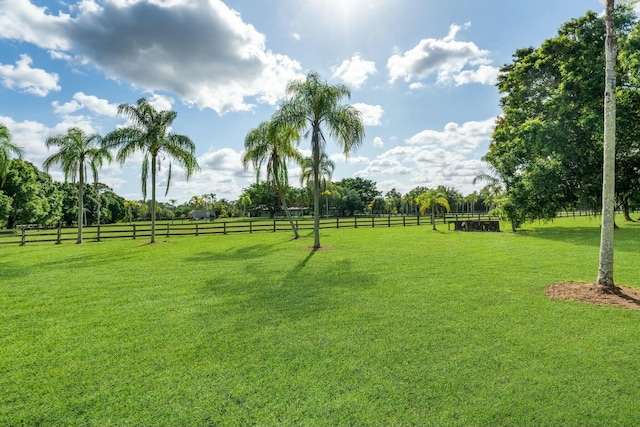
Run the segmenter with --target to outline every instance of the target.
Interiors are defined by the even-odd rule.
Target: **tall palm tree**
[[[250,195],[246,192],[244,192],[240,197],[238,201],[238,202],[243,208],[243,217],[247,216],[246,215],[246,211],[247,207],[251,205],[252,203]]]
[[[246,171],[250,163],[254,166],[257,175],[255,180],[259,181],[261,167],[266,161],[266,180],[275,188],[296,239],[300,237],[294,224],[286,201],[285,188],[288,184],[288,178],[287,161],[302,162],[302,156],[296,146],[300,138],[299,133],[292,127],[285,124],[272,121],[265,121],[248,133],[245,139],[245,150],[242,157],[243,165]]]
[[[168,200],[170,201],[172,208],[172,224],[174,223],[175,219],[176,206],[175,205],[178,200],[174,198]]]
[[[118,114],[126,116],[133,126],[118,129],[108,134],[105,138],[107,146],[111,148],[119,147],[116,158],[122,165],[128,157],[140,150],[144,156],[142,167],[142,192],[145,199],[147,194],[147,182],[150,171],[151,177],[151,220],[152,224],[151,243],[155,243],[156,201],[156,175],[160,168],[160,162],[165,158],[169,159],[167,182],[165,197],[170,188],[172,166],[171,159],[184,166],[187,180],[199,169],[195,153],[195,144],[187,136],[169,132],[169,129],[178,114],[174,111],[157,111],[145,98],[141,98],[133,105],[124,103],[119,105]]]
[[[311,147],[313,163],[312,174],[314,209],[314,251],[320,248],[319,224],[320,216],[320,174],[321,154],[325,151],[326,137],[334,137],[346,157],[361,144],[364,138],[364,127],[361,114],[355,107],[340,104],[343,97],[350,98],[350,90],[343,84],[330,85],[326,82],[321,80],[319,74],[315,72],[309,72],[304,80],[294,80],[287,85],[286,92],[288,97],[277,112],[275,120],[285,123],[299,131],[305,130],[311,133]]]
[[[24,150],[12,142],[12,138],[9,129],[4,124],[0,124],[0,187],[4,184],[9,167],[11,152],[21,158],[24,154]]]
[[[614,0],[607,0],[605,17],[606,29],[605,54],[606,59],[605,72],[604,117],[604,146],[603,155],[604,159],[603,172],[602,207],[602,219],[598,274],[596,282],[600,291],[604,293],[614,293],[616,289],[613,277],[614,244],[615,176],[616,112],[616,76],[615,71],[617,56],[617,41],[615,32],[614,13]]]
[[[127,211],[129,215],[129,220],[130,224],[132,223],[133,213],[133,208],[139,209],[140,208],[140,204],[136,201],[135,201],[128,200],[124,201],[124,206]]]
[[[448,213],[450,209],[449,203],[445,193],[440,191],[434,190],[429,190],[417,196],[416,201],[420,207],[420,213],[423,214],[429,209],[431,210],[431,221],[433,230],[436,230],[435,216],[437,207],[443,207]]]
[[[47,149],[53,146],[60,147],[59,151],[51,155],[44,161],[43,166],[47,171],[55,164],[60,164],[65,177],[65,181],[71,180],[74,185],[78,181],[78,230],[77,243],[83,243],[84,188],[87,176],[87,166],[90,167],[95,182],[97,182],[98,170],[102,165],[104,160],[112,161],[111,153],[102,145],[102,137],[96,133],[88,135],[81,129],[74,127],[69,129],[67,133],[47,138],[46,143]]]

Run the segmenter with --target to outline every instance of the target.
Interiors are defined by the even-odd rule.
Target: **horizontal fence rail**
[[[155,235],[156,239],[183,236],[194,236],[220,234],[272,232],[292,231],[289,221],[283,218],[272,219],[257,218],[249,220],[207,222],[209,221],[170,222],[163,221],[156,223]],[[401,227],[431,225],[431,216],[409,215],[364,215],[352,217],[326,217],[320,219],[320,229]],[[54,243],[73,242],[77,241],[77,228],[52,228],[20,227],[14,230],[0,230],[0,244]],[[125,223],[83,227],[83,241],[99,241],[111,239],[147,239],[151,237],[151,223]],[[445,224],[467,220],[499,220],[486,214],[453,213],[435,218],[437,224]],[[293,219],[298,231],[313,230],[314,222],[312,217]]]

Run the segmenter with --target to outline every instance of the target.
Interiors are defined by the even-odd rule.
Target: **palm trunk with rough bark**
[[[280,185],[278,185],[278,193],[279,193],[283,209],[284,210],[291,227],[294,234],[294,238],[297,239],[299,238],[299,234],[297,229],[294,223],[290,212],[286,202],[285,194]]]
[[[616,79],[615,70],[617,51],[617,45],[614,22],[614,0],[606,0],[606,40],[605,44],[606,62],[604,103],[604,153],[602,203],[602,220],[598,276],[596,282],[602,293],[611,293],[615,291],[615,285],[613,277],[614,267],[614,237],[615,179],[615,135],[616,127]]]
[[[320,185],[319,178],[320,156],[320,130],[318,124],[314,124],[312,138],[312,151],[313,163],[312,167],[313,181],[314,214],[314,244],[313,249],[316,250],[320,248],[319,223],[320,225]]]
[[[83,243],[83,225],[84,197],[84,172],[82,164],[79,169],[79,175],[78,198],[78,229],[77,244]]]
[[[151,173],[152,181],[152,195],[151,218],[151,236],[150,243],[155,243],[155,231],[156,209],[156,163],[157,161],[156,156],[152,156],[152,175]]]

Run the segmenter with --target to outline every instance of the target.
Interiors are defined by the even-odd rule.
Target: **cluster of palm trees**
[[[45,161],[43,166],[47,170],[55,164],[59,164],[66,179],[78,184],[78,232],[77,243],[83,243],[82,230],[83,198],[88,166],[91,170],[95,186],[98,181],[98,171],[105,161],[113,161],[110,150],[118,148],[115,158],[121,165],[138,150],[143,153],[142,172],[142,192],[145,199],[147,194],[147,180],[151,177],[151,220],[152,224],[151,243],[155,242],[156,177],[163,159],[169,159],[166,194],[171,182],[172,159],[184,167],[187,179],[199,168],[195,154],[195,144],[186,136],[169,132],[170,127],[178,114],[173,111],[158,111],[143,97],[134,105],[124,103],[119,105],[118,114],[127,116],[130,126],[117,129],[103,137],[97,134],[88,135],[79,128],[70,128],[67,133],[48,138],[46,144],[48,148],[59,147],[58,151],[49,156]]]
[[[329,161],[325,150],[327,137],[334,138],[346,157],[361,144],[364,138],[364,127],[361,114],[355,107],[341,104],[342,98],[351,96],[350,90],[343,84],[331,85],[321,79],[317,72],[309,72],[304,80],[294,80],[287,85],[286,91],[287,97],[274,114],[271,121],[264,122],[247,134],[242,161],[246,170],[251,163],[256,171],[259,179],[262,166],[266,163],[266,180],[275,187],[291,225],[295,238],[300,237],[286,205],[283,189],[288,185],[287,163],[292,161],[301,164],[303,171],[303,180],[310,182],[312,188],[314,211],[314,251],[320,248],[319,224],[320,216],[320,195],[321,182],[335,166]],[[297,149],[301,135],[311,135],[311,157],[305,160]]]

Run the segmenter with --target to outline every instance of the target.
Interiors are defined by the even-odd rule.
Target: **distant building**
[[[193,214],[193,220],[208,219],[214,219],[215,217],[215,213],[211,211],[207,210],[195,210]]]

